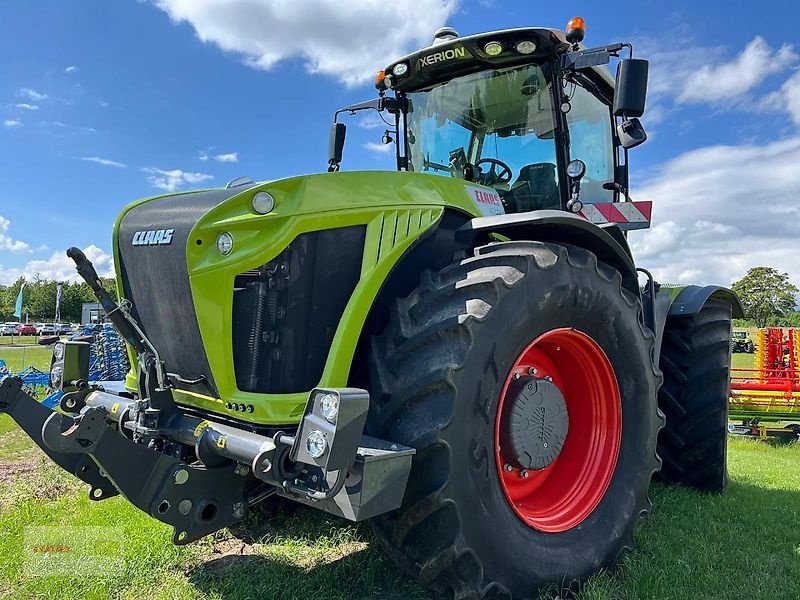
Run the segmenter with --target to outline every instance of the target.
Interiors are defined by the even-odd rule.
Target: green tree
[[[769,267],[755,267],[750,269],[744,277],[733,284],[732,288],[737,294],[742,302],[747,317],[753,320],[757,327],[766,327],[772,318],[788,316],[795,308],[797,295],[800,291],[795,285],[790,282],[788,273],[779,273],[776,269]]]

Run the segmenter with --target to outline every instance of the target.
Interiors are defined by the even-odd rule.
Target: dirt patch
[[[4,508],[18,500],[30,500],[51,501],[59,498],[67,494],[81,491],[84,486],[79,480],[64,472],[47,458],[44,454],[37,453],[10,461],[0,461],[0,508]]]
[[[40,457],[32,456],[13,461],[0,461],[0,487],[7,488],[21,476],[23,476],[34,473],[42,468],[42,462]]]
[[[209,558],[212,559],[235,555],[241,556],[257,554],[256,544],[249,544],[239,539],[231,537],[215,541]]]

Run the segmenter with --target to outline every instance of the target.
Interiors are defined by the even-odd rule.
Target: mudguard
[[[690,317],[699,313],[708,300],[713,299],[723,300],[731,305],[733,318],[744,318],[744,311],[740,301],[736,294],[728,288],[713,285],[703,286],[689,285],[676,287],[661,287],[656,296],[656,300],[654,304],[655,313],[652,320],[654,324],[654,333],[656,337],[656,362],[658,362],[664,332],[669,318],[684,317]],[[645,291],[644,296],[646,311],[649,304],[649,294]]]
[[[701,286],[690,285],[682,288],[673,288],[678,293],[672,296],[673,300],[670,306],[668,316],[690,316],[698,313],[709,299],[723,300],[732,306],[732,318],[745,318],[744,310],[738,297],[733,291],[727,288],[713,285]]]

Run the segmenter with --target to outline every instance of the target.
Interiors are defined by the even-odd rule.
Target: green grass
[[[10,372],[14,373],[22,371],[25,368],[32,366],[45,372],[49,371],[52,354],[51,348],[44,346],[16,347],[0,346],[0,359],[4,360]]]
[[[755,367],[755,354],[739,353],[735,353],[731,355],[732,359],[731,363],[731,367],[735,369],[751,369]]]
[[[0,461],[6,461],[15,460],[30,454],[35,447],[35,445],[25,433],[13,422],[11,418],[4,414],[0,414],[0,447]],[[2,496],[2,492],[0,492],[0,497]]]
[[[29,336],[22,336],[16,335],[14,336],[0,336],[0,346],[8,346],[12,345],[16,346],[35,345],[39,339],[37,335]]]

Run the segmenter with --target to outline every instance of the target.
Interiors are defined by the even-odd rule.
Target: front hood
[[[134,315],[166,364],[178,402],[258,423],[288,423],[300,417],[308,392],[315,386],[340,387],[347,385],[350,364],[361,330],[377,294],[396,263],[423,233],[433,229],[446,209],[467,219],[503,210],[496,191],[469,182],[436,175],[389,171],[385,172],[351,172],[311,175],[226,189],[201,191],[146,199],[127,207],[117,220],[114,242],[119,294],[134,304]],[[291,278],[285,299],[288,311],[279,340],[281,370],[259,374],[249,367],[265,360],[252,350],[258,340],[272,339],[270,332],[259,333],[256,317],[259,313],[257,287],[272,260],[289,257]],[[259,191],[269,192],[275,200],[274,210],[265,215],[254,213],[251,198]],[[223,231],[233,237],[233,251],[222,256],[215,243]],[[135,390],[135,377],[129,375],[127,385]]]
[[[142,203],[128,210],[120,221],[117,234],[118,266],[124,296],[135,301],[132,311],[134,317],[168,366],[183,382],[176,385],[201,393],[217,395],[214,379],[205,353],[192,298],[186,255],[186,248],[190,232],[205,213],[244,189],[238,187],[233,189],[213,190],[169,196]]]

